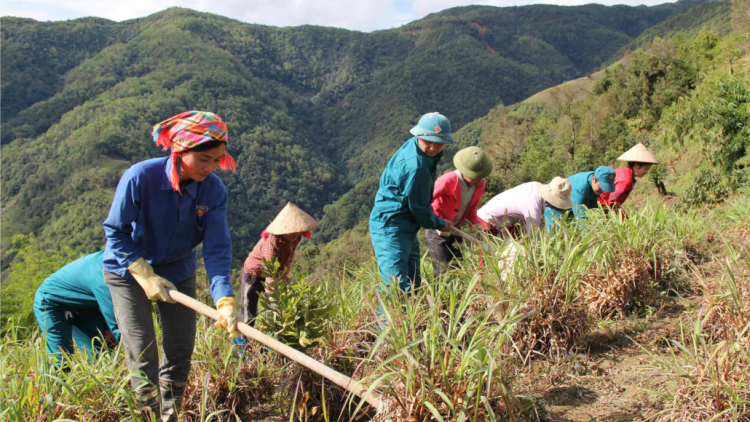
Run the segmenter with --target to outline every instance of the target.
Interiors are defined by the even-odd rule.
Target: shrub
[[[679,204],[682,209],[686,209],[692,207],[706,205],[714,205],[722,202],[729,196],[729,189],[722,180],[721,175],[717,172],[712,170],[704,169],[695,179],[694,183],[681,199]]]
[[[278,278],[274,284],[266,284],[266,291],[260,295],[260,306],[264,309],[259,318],[259,326],[274,336],[279,341],[297,349],[303,351],[319,342],[326,337],[327,321],[336,314],[337,309],[332,302],[325,286],[321,284],[313,287],[304,280],[288,281]],[[275,258],[273,262],[266,260],[267,269],[263,276],[277,276],[279,267],[278,262]]]

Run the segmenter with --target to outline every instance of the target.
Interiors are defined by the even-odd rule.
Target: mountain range
[[[286,202],[291,200],[323,221],[314,241],[326,242],[339,236],[369,213],[367,205],[377,186],[377,177],[394,150],[409,137],[408,130],[425,112],[440,111],[449,117],[460,142],[447,153],[477,141],[465,128],[501,104],[515,104],[544,89],[590,74],[623,55],[625,49],[645,46],[650,38],[711,25],[720,31],[730,26],[722,11],[728,3],[682,0],[653,7],[602,6],[593,4],[573,7],[539,5],[503,8],[483,6],[457,7],[433,14],[399,28],[369,33],[311,26],[281,28],[249,24],[214,15],[174,7],[141,19],[117,22],[93,17],[52,23],[3,16],[0,22],[2,73],[2,175],[2,234],[0,246],[5,250],[14,235],[34,233],[37,240],[48,247],[67,246],[78,252],[92,252],[104,246],[102,225],[121,173],[134,162],[166,154],[154,145],[149,132],[155,123],[190,108],[215,111],[229,125],[229,150],[238,162],[237,173],[219,172],[229,192],[229,220],[235,261],[246,256],[260,233]]]

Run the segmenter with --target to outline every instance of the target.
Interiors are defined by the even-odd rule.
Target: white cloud
[[[251,23],[279,26],[294,26],[306,24],[339,27],[355,30],[368,31],[396,27],[425,16],[452,7],[473,4],[500,6],[514,6],[538,3],[565,5],[591,4],[592,0],[544,0],[540,1],[520,0],[270,0],[114,0],[17,0],[1,2],[0,15],[26,17],[41,20],[62,20],[88,16],[96,16],[118,21],[146,16],[173,6],[185,7],[200,11],[213,13]],[[595,0],[596,3],[606,4],[653,5],[669,2],[665,0]]]

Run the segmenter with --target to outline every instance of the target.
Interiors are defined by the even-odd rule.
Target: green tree
[[[670,145],[682,147],[687,143],[697,144],[708,162],[719,167],[728,174],[735,170],[742,170],[750,166],[749,154],[750,148],[750,83],[745,75],[728,75],[722,72],[721,76],[709,81],[700,87],[693,96],[685,97],[667,109],[662,124],[664,130],[662,139]]]

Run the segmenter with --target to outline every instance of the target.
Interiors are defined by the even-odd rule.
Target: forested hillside
[[[675,15],[642,32],[637,38],[621,48],[619,52],[613,56],[610,62],[620,59],[628,50],[634,51],[640,48],[645,48],[657,37],[666,39],[681,33],[690,38],[694,38],[702,30],[706,30],[723,37],[732,31],[731,3],[727,1],[705,3],[695,7],[684,13]]]
[[[472,145],[481,145],[493,159],[494,171],[487,181],[486,198],[527,181],[547,181],[558,175],[568,175],[606,165],[617,167],[616,157],[637,142],[667,150],[691,139],[702,145],[703,161],[693,160],[682,169],[676,171],[672,163],[656,166],[638,186],[654,194],[671,195],[676,192],[687,194],[684,205],[694,202],[711,201],[747,184],[748,174],[747,153],[750,149],[747,117],[750,94],[746,73],[749,68],[745,42],[722,40],[720,36],[707,31],[698,32],[693,38],[687,35],[702,25],[697,19],[686,19],[693,23],[686,27],[683,34],[667,40],[656,37],[647,49],[628,53],[627,59],[585,81],[587,86],[565,84],[548,90],[544,96],[537,95],[525,102],[506,106],[501,104],[486,115],[460,128],[455,135],[457,142],[450,150]],[[361,252],[369,240],[366,224],[359,224],[338,239],[326,245],[310,246],[304,249],[305,260],[298,264],[301,270],[314,274],[331,273],[335,268],[357,266],[372,259]],[[351,203],[359,203],[366,207],[372,205],[373,197],[354,195],[327,208],[327,216],[347,224],[352,220]],[[740,17],[733,22],[740,33],[748,29],[747,21]],[[731,8],[718,3],[727,15],[721,18],[731,24]],[[675,186],[663,185],[668,174],[679,179]],[[715,69],[731,66],[737,75]],[[450,160],[443,160],[441,170],[451,168]],[[714,21],[716,14],[701,14]],[[706,168],[706,173],[697,172],[695,168]],[[544,98],[544,102],[534,102],[533,98]],[[687,196],[688,187],[694,191]]]
[[[230,134],[229,149],[239,164],[236,174],[219,173],[230,192],[230,222],[236,261],[247,253],[260,232],[286,201],[293,201],[320,218],[325,207],[355,188],[348,197],[365,205],[373,181],[392,152],[408,137],[408,128],[425,112],[439,110],[447,115],[458,129],[502,103],[512,104],[540,90],[594,70],[646,29],[701,2],[685,0],[655,7],[606,7],[594,5],[575,7],[537,6],[502,8],[472,6],[446,10],[397,29],[367,33],[317,27],[279,28],[246,24],[223,17],[174,8],[143,18],[118,23],[92,17],[64,22],[38,22],[28,19],[2,18],[2,249],[9,250],[14,235],[34,233],[36,242],[42,248],[70,247],[74,253],[95,251],[103,246],[102,223],[121,172],[134,162],[163,154],[149,138],[152,125],[185,109],[213,110],[227,121]],[[330,240],[355,224],[367,210],[347,204],[348,212],[331,205],[318,240]],[[7,256],[2,265],[6,270],[13,256]]]
[[[137,419],[123,347],[105,350],[93,360],[77,350],[62,368],[52,363],[31,308],[35,289],[44,278],[86,250],[101,246],[100,224],[120,173],[133,161],[161,154],[148,137],[152,122],[186,108],[209,108],[226,118],[230,128],[230,150],[239,163],[237,174],[221,174],[230,191],[232,235],[240,260],[260,228],[288,198],[324,217],[313,241],[299,245],[290,279],[262,295],[257,328],[379,393],[382,405],[365,416],[350,394],[254,340],[241,350],[208,317],[199,317],[191,371],[180,416],[181,420],[285,420],[504,421],[639,420],[704,422],[750,420],[750,136],[750,0],[733,0],[731,33],[723,37],[708,31],[653,40],[589,81],[591,90],[551,89],[542,101],[505,100],[480,113],[475,102],[451,104],[452,96],[492,97],[479,84],[467,95],[460,80],[454,91],[447,76],[476,64],[493,43],[441,30],[459,27],[457,15],[470,20],[492,15],[493,8],[460,8],[429,16],[419,24],[446,26],[412,34],[408,28],[366,34],[322,28],[264,28],[179,9],[120,24],[97,20],[76,21],[84,33],[110,36],[100,51],[70,47],[65,59],[55,59],[55,29],[19,31],[27,41],[45,33],[47,53],[24,57],[3,32],[3,61],[12,51],[30,67],[47,59],[61,70],[47,73],[32,69],[3,79],[3,95],[21,95],[35,80],[46,81],[32,92],[44,99],[18,109],[2,126],[15,134],[2,145],[3,275],[0,342],[0,418],[16,421]],[[439,170],[450,169],[450,153],[467,145],[480,145],[490,154],[494,168],[483,200],[516,184],[618,164],[616,156],[642,141],[661,161],[637,182],[623,209],[628,216],[596,209],[549,232],[541,229],[515,239],[519,259],[505,260],[509,239],[487,235],[484,240],[503,250],[499,259],[464,241],[460,264],[435,277],[430,258],[422,260],[423,286],[404,296],[395,285],[386,295],[374,258],[366,220],[382,164],[416,118],[433,107],[453,107],[456,138]],[[512,98],[524,75],[507,74],[514,87],[495,86],[497,98]],[[205,273],[197,271],[198,299],[210,304]],[[542,68],[505,57],[502,62],[537,71]],[[440,53],[460,54],[468,64],[442,60]],[[445,89],[428,97],[430,82]],[[685,32],[704,26],[693,18]],[[13,25],[49,25],[10,19]],[[607,11],[588,7],[555,10]]]
[[[465,241],[459,265],[436,277],[431,258],[422,259],[423,285],[404,296],[394,284],[387,295],[374,261],[366,221],[341,234],[321,227],[320,236],[336,239],[321,246],[307,244],[294,260],[297,266],[287,282],[275,283],[273,292],[262,292],[257,328],[326,365],[353,378],[380,396],[380,405],[359,407],[343,390],[253,339],[241,350],[208,318],[200,316],[191,370],[180,414],[181,421],[246,420],[269,422],[282,420],[505,421],[750,421],[750,273],[750,77],[750,20],[741,20],[737,32],[722,38],[705,30],[693,38],[655,39],[648,51],[639,50],[604,73],[587,95],[550,97],[550,102],[499,106],[456,132],[459,146],[477,142],[491,153],[495,171],[489,179],[488,196],[526,180],[544,180],[608,163],[637,141],[647,143],[660,162],[638,181],[621,214],[590,209],[583,220],[563,221],[551,232],[541,229],[512,240],[488,235],[483,239],[503,251],[498,258]],[[3,288],[3,314],[10,317],[0,341],[0,416],[9,420],[133,420],[136,409],[123,347],[104,350],[92,360],[76,349],[62,368],[51,364],[44,333],[34,323],[29,303],[18,303],[32,288],[34,279],[69,261],[70,249],[40,250],[31,237],[14,237],[9,285]],[[346,201],[326,208],[326,217],[354,223],[367,202],[378,180],[369,178],[341,198]],[[205,275],[198,271],[199,299],[208,302]],[[519,251],[518,259],[504,259],[510,241]]]

